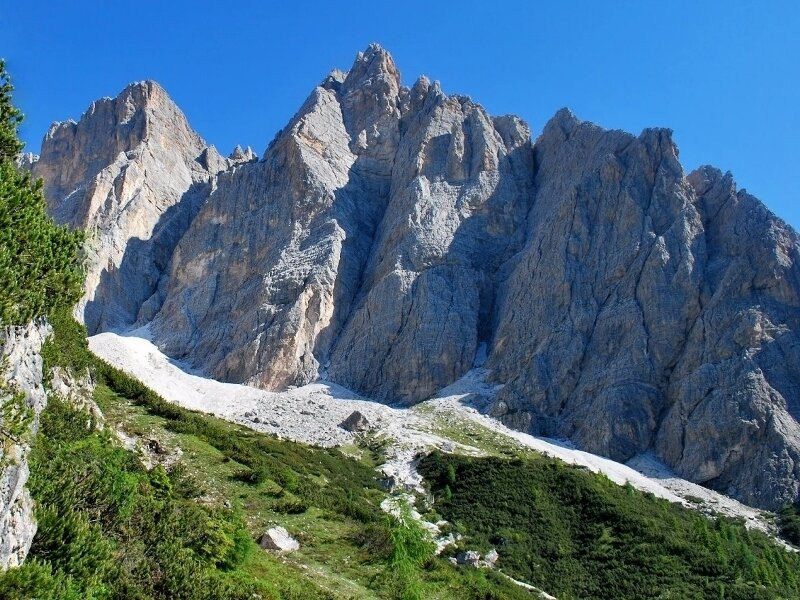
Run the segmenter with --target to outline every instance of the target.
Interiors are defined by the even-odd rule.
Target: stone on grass
[[[456,556],[456,560],[458,564],[462,565],[466,565],[475,567],[479,566],[480,562],[480,555],[477,551],[471,550],[461,552]]]
[[[271,551],[281,553],[287,553],[295,551],[299,549],[299,542],[289,535],[288,531],[283,526],[276,526],[267,530],[263,535],[260,542],[261,548]]]

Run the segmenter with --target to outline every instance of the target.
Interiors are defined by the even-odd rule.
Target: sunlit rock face
[[[72,121],[53,124],[45,137],[39,159],[32,165],[33,176],[43,178],[50,211],[57,221],[86,229],[88,238],[85,295],[75,310],[91,333],[126,326],[134,322],[142,302],[151,296],[178,240],[211,187],[212,176],[229,165],[190,128],[185,117],[160,86],[153,82],[132,83],[115,99],[104,98],[93,103],[77,123]]]
[[[56,125],[47,135],[39,158],[24,161],[44,180],[51,212],[58,220],[89,229],[90,247],[86,295],[78,310],[91,331],[146,324],[162,350],[215,378],[280,390],[324,377],[385,402],[409,404],[425,399],[485,360],[492,381],[503,386],[490,407],[491,413],[519,430],[571,439],[582,448],[623,461],[650,450],[683,476],[759,506],[775,506],[798,497],[800,378],[798,236],[757,200],[736,188],[730,176],[706,167],[686,176],[669,130],[650,129],[637,136],[600,128],[561,110],[533,143],[528,126],[515,116],[493,117],[467,97],[448,95],[424,77],[406,88],[390,55],[375,44],[359,55],[348,72],[334,71],[320,83],[260,158],[238,147],[226,160],[197,136],[161,88],[151,82],[129,86],[117,99],[96,101],[80,122]]]
[[[43,384],[43,360],[41,354],[42,346],[53,330],[45,321],[19,326],[8,326],[0,328],[0,401],[7,402],[11,393],[21,393],[30,412],[31,419],[27,432],[19,438],[3,436],[0,466],[0,571],[21,565],[27,556],[37,529],[33,500],[27,486],[30,470],[28,461],[31,448],[31,441],[38,430],[40,414],[47,402],[47,393]],[[0,428],[4,424],[0,416]]]

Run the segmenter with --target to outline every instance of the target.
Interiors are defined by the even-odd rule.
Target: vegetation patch
[[[8,571],[0,580],[0,598],[250,598],[260,590],[257,581],[236,570],[255,547],[239,513],[199,505],[177,492],[183,485],[177,473],[169,474],[160,467],[147,472],[133,454],[116,446],[106,434],[95,430],[88,415],[53,397],[42,414],[40,431],[31,454],[29,488],[36,502],[37,534],[24,567]]]
[[[783,549],[764,534],[747,530],[741,522],[725,518],[709,519],[698,513],[638,491],[630,486],[621,487],[602,476],[544,457],[534,459],[472,458],[436,452],[424,458],[418,467],[434,493],[436,509],[465,536],[463,546],[481,551],[496,548],[500,556],[497,566],[509,575],[527,582],[561,599],[647,599],[658,598],[748,600],[800,598],[800,557]]]
[[[785,506],[779,513],[777,521],[780,535],[790,543],[800,548],[800,502]]]

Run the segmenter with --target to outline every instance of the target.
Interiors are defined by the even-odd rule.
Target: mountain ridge
[[[800,469],[800,426],[796,423],[800,374],[800,283],[798,234],[721,172],[704,167],[685,175],[669,129],[645,129],[638,137],[580,121],[567,108],[557,112],[534,142],[527,125],[515,116],[492,117],[466,96],[447,96],[424,76],[406,88],[389,53],[372,44],[346,73],[334,71],[324,79],[256,162],[249,152],[225,160],[192,131],[182,114],[148,120],[150,136],[117,137],[119,121],[101,123],[127,151],[105,154],[114,160],[93,175],[71,172],[90,207],[78,217],[76,195],[58,180],[71,164],[88,164],[93,142],[108,143],[108,134],[89,141],[93,123],[65,142],[49,134],[32,172],[44,178],[52,213],[60,221],[86,227],[95,234],[86,301],[78,308],[91,333],[149,322],[160,348],[219,379],[276,389],[307,383],[321,375],[383,402],[415,403],[455,381],[475,364],[484,346],[493,382],[505,386],[489,411],[507,424],[531,433],[570,438],[583,448],[624,461],[650,449],[681,475],[758,506],[774,507],[797,498]],[[132,94],[102,104],[126,115]]]

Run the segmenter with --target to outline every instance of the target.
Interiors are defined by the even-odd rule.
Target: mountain
[[[798,235],[744,190],[737,191],[731,175],[706,167],[685,175],[669,130],[648,128],[639,137],[581,122],[567,110],[557,112],[534,143],[527,124],[513,116],[493,117],[466,96],[449,96],[424,77],[405,88],[390,54],[375,44],[359,55],[347,74],[336,70],[323,80],[259,159],[240,149],[225,160],[196,134],[162,88],[151,82],[132,84],[115,99],[95,102],[79,122],[53,125],[31,170],[43,179],[52,215],[59,221],[88,229],[91,239],[86,295],[77,309],[92,333],[147,324],[155,342],[169,355],[214,378],[276,390],[324,378],[386,403],[411,404],[426,399],[476,366],[486,365],[491,382],[503,386],[488,411],[510,426],[542,436],[568,438],[581,448],[624,462],[651,451],[679,474],[756,506],[774,508],[796,499],[800,490],[800,276]]]
[[[91,237],[88,253],[85,295],[77,310],[91,332],[127,325],[135,319],[141,305],[152,293],[175,245],[212,187],[214,174],[231,167],[232,161],[224,159],[192,130],[183,114],[158,84],[151,82],[130,84],[116,99],[105,98],[92,103],[79,122],[56,123],[46,133],[38,159],[27,158],[33,175],[42,179],[50,213],[59,222],[86,229]]]

